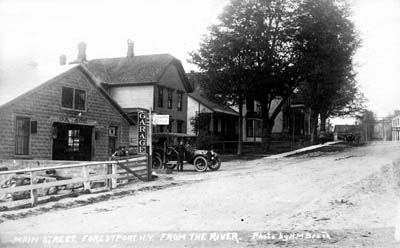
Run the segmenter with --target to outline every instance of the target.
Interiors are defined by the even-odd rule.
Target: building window
[[[178,99],[178,106],[177,104],[178,111],[182,111],[183,94],[182,92],[178,92],[177,97],[178,97],[177,101]]]
[[[168,109],[172,109],[173,97],[173,90],[168,90],[168,100],[167,105]]]
[[[172,126],[174,119],[170,119],[169,124],[167,127],[168,131],[170,132],[174,131],[172,129]]]
[[[62,87],[62,107],[64,108],[84,111],[86,108],[86,91],[72,88],[68,87]]]
[[[159,125],[159,132],[162,133],[164,132],[164,125]]]
[[[109,151],[109,155],[111,155],[116,151],[117,145],[117,127],[115,126],[110,126],[109,129],[109,135],[108,133],[109,139],[109,148],[108,146]]]
[[[262,121],[260,120],[255,120],[255,121],[254,129],[255,137],[262,137]]]
[[[254,137],[253,121],[254,120],[247,120],[246,123],[246,136],[249,137]]]
[[[179,120],[177,122],[177,133],[183,133],[183,121]]]
[[[162,107],[161,108],[163,107],[164,89],[162,87],[158,87],[158,107]]]
[[[79,151],[80,145],[80,141],[79,137],[80,133],[80,130],[68,130],[68,151],[71,152],[75,152]]]
[[[18,155],[29,155],[29,151],[30,131],[30,118],[24,117],[16,117],[16,122],[15,143],[15,154]]]
[[[262,121],[260,120],[247,120],[246,123],[246,136],[249,137],[261,137],[262,135]]]

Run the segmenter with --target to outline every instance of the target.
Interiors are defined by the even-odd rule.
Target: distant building
[[[392,140],[399,141],[400,141],[400,111],[396,111],[396,112],[395,116],[391,118],[391,122],[392,126],[391,130],[392,136]]]
[[[334,128],[334,133],[335,139],[341,140],[345,140],[347,136],[349,136],[351,135],[355,137],[359,137],[362,138],[364,134],[363,131],[363,126],[359,125],[335,125]]]
[[[238,121],[239,113],[227,106],[213,102],[200,94],[199,89],[188,95],[188,105],[187,124],[188,122],[187,134],[200,135],[197,133],[195,133],[194,126],[190,125],[191,121],[197,116],[200,115],[208,120],[204,130],[206,134],[211,136],[218,140],[223,141],[237,141],[238,133]]]
[[[282,137],[283,135],[300,136],[310,134],[310,116],[308,108],[301,102],[291,98],[286,101],[275,119],[273,128],[272,129],[272,135],[278,138]],[[259,102],[248,99],[243,106],[243,142],[256,143],[262,141],[262,122],[261,107]],[[283,99],[279,97],[271,101],[271,106],[269,111],[269,115],[272,115],[275,110],[282,100]]]

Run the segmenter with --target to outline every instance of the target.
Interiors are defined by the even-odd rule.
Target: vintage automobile
[[[156,142],[153,142],[153,153],[152,162],[153,168],[158,169],[163,167],[163,165],[170,169],[174,169],[177,165],[178,150],[176,150],[177,140],[183,139],[189,141],[194,137],[184,134],[169,134],[161,133],[159,134],[154,134],[153,139]],[[203,172],[207,170],[207,168],[213,171],[215,171],[219,169],[221,165],[221,161],[217,153],[211,150],[200,150],[193,147],[187,144],[184,159],[184,164],[186,163],[193,164],[196,170],[196,171]],[[174,143],[176,144],[174,147]]]

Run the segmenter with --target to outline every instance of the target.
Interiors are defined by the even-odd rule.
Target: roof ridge
[[[139,57],[147,57],[154,56],[165,55],[172,56],[170,57],[177,59],[172,54],[168,53],[159,53],[155,54],[150,54],[136,55],[133,57],[129,58],[125,56],[117,57],[111,57],[99,58],[88,60],[88,62],[98,61],[103,60],[122,59],[133,59]]]

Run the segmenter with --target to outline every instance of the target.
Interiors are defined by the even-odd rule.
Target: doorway
[[[79,125],[73,124],[57,123],[53,123],[53,137],[52,160],[65,160],[86,161],[90,161],[92,158],[92,139],[93,127],[91,126]]]

